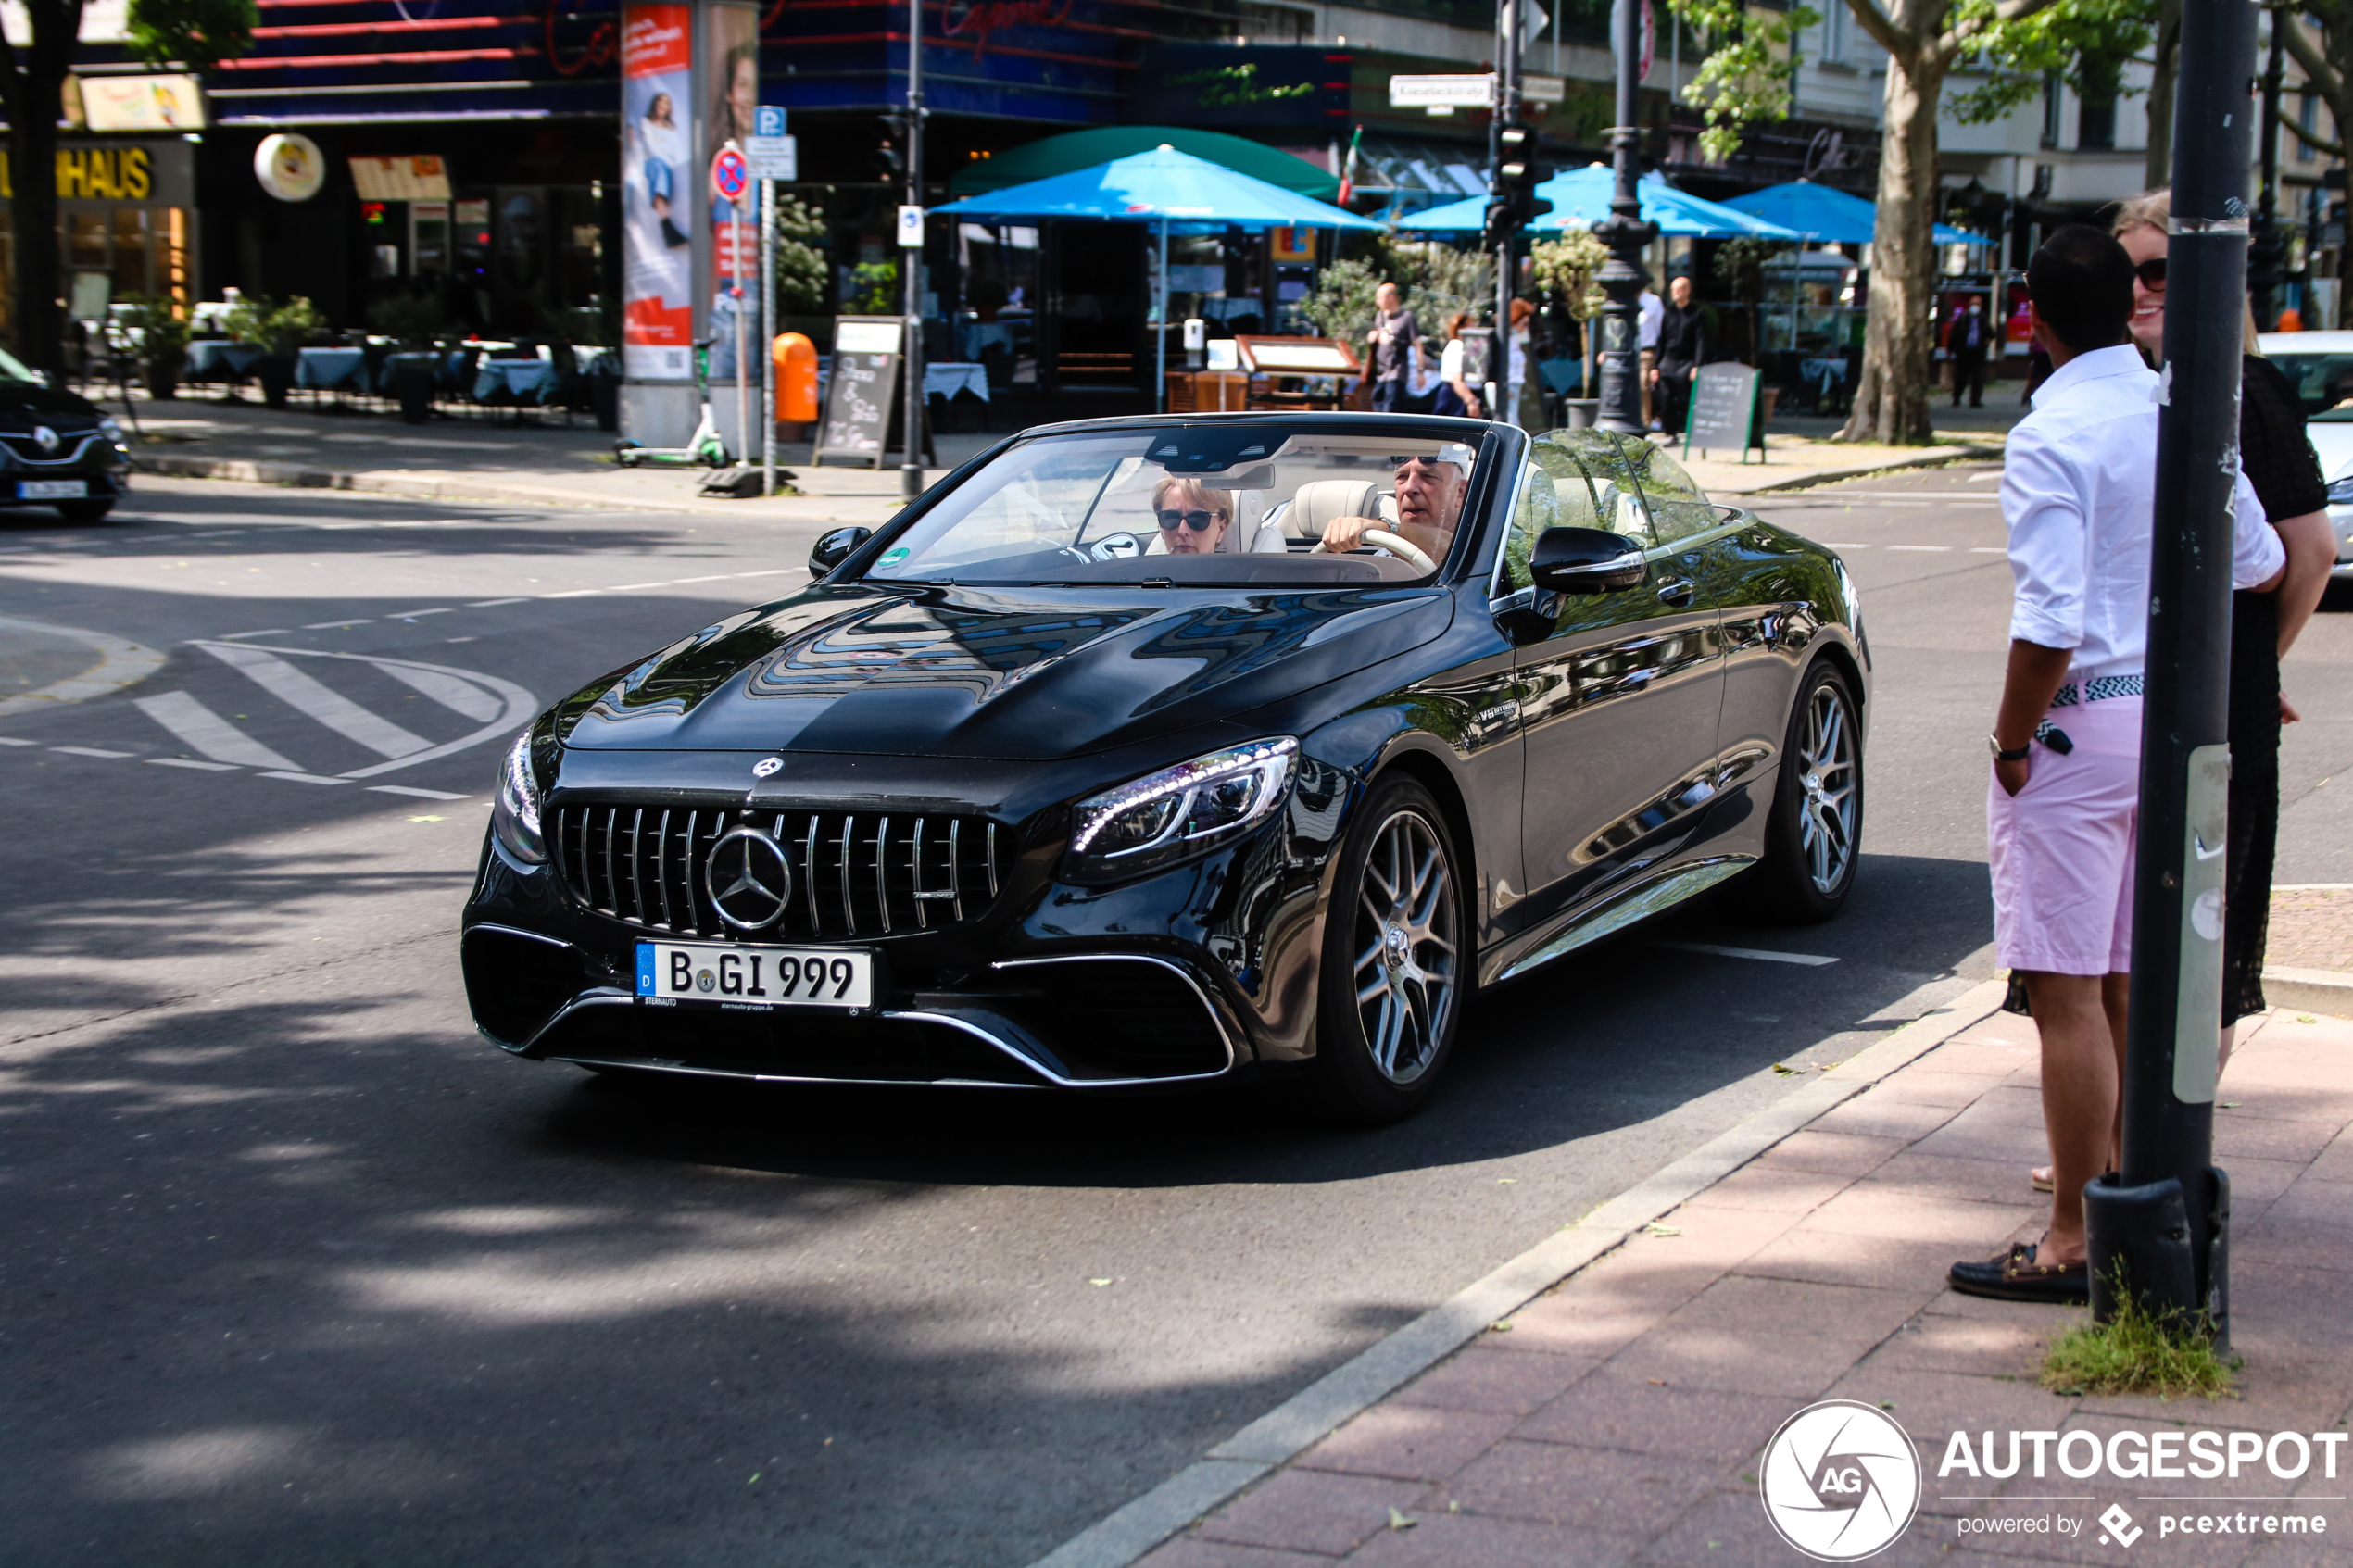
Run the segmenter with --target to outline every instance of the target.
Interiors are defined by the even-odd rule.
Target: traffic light
[[[1501,150],[1496,184],[1487,213],[1489,246],[1501,245],[1527,224],[1554,209],[1554,203],[1537,194],[1538,187],[1554,177],[1557,168],[1543,159],[1535,129],[1520,122],[1507,122],[1500,131]]]
[[[874,163],[875,177],[884,183],[894,186],[903,184],[906,177],[908,133],[907,119],[903,113],[886,113],[879,117],[882,128],[882,139],[875,154]]]

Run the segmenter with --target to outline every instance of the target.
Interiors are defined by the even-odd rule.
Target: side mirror
[[[1557,527],[1545,530],[1538,539],[1530,560],[1530,573],[1537,586],[1553,592],[1573,594],[1614,592],[1637,586],[1645,580],[1647,570],[1641,548],[1624,537],[1603,530],[1577,527]]]
[[[861,526],[837,528],[820,536],[813,546],[808,559],[808,569],[812,579],[820,579],[829,574],[872,536],[872,529]]]

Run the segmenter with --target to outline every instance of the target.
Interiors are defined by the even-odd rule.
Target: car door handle
[[[1694,597],[1695,584],[1691,579],[1669,579],[1659,585],[1656,596],[1661,603],[1680,608],[1689,605]]]

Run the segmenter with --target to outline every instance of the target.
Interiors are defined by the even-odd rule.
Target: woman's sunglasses
[[[2167,283],[2167,258],[2161,257],[2140,262],[2134,269],[2137,277],[2144,286],[2152,291],[2163,291]]]
[[[1180,527],[1188,527],[1197,533],[1205,532],[1223,515],[1222,511],[1198,510],[1186,511],[1162,510],[1157,513],[1158,527],[1164,532],[1175,532]]]

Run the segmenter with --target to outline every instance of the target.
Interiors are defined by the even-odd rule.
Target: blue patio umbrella
[[[1814,242],[1865,245],[1874,240],[1876,205],[1861,197],[1802,179],[1761,189],[1730,200],[1721,205],[1789,229]],[[1989,243],[1984,236],[1942,224],[1933,225],[1933,243],[1980,245]]]
[[[1379,230],[1379,223],[1164,145],[1090,168],[988,193],[932,209],[938,216],[982,221],[1069,220],[1156,224],[1160,255],[1155,408],[1164,401],[1168,234],[1173,224],[1179,230],[1238,227],[1249,230],[1291,227]]]
[[[1678,190],[1654,170],[1637,182],[1642,218],[1658,225],[1662,234],[1706,238],[1752,237],[1782,241],[1799,240],[1800,234],[1779,224]],[[1539,186],[1538,194],[1553,203],[1553,210],[1528,226],[1538,233],[1591,228],[1607,216],[1615,187],[1614,169],[1599,162],[1563,173]],[[1401,221],[1402,230],[1445,232],[1472,232],[1484,228],[1487,197],[1473,196],[1425,211]]]

